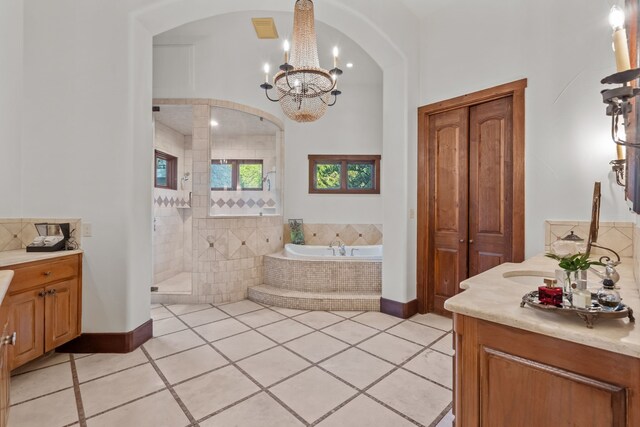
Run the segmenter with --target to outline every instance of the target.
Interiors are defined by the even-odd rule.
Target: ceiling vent
[[[276,26],[273,18],[252,18],[252,22],[258,38],[261,39],[277,39],[279,38]]]

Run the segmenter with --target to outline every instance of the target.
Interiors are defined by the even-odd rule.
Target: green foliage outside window
[[[211,163],[210,176],[211,190],[226,190],[235,191],[240,190],[248,190],[261,191],[263,188],[263,165],[261,160],[218,160],[214,159]]]
[[[341,165],[333,163],[334,164],[316,164],[316,189],[341,189]]]
[[[349,189],[372,189],[374,185],[373,179],[374,171],[373,163],[349,163],[347,169],[347,184]]]
[[[239,163],[239,185],[240,189],[262,189],[263,167],[262,163]]]

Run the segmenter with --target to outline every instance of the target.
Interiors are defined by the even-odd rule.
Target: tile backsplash
[[[305,245],[328,245],[332,242],[338,240],[347,245],[378,245],[382,244],[383,234],[381,224],[308,224],[304,223],[303,226],[305,241]],[[285,222],[284,229],[284,243],[290,243],[291,239],[289,226]]]
[[[0,251],[6,251],[24,249],[38,234],[34,224],[39,223],[70,223],[71,235],[80,246],[81,226],[81,220],[77,218],[70,219],[52,218],[0,218]]]
[[[633,257],[634,235],[634,224],[631,222],[600,222],[597,243],[598,245],[610,248],[617,252],[622,257]],[[557,240],[567,235],[572,231],[577,235],[587,241],[589,233],[590,222],[586,221],[548,221],[545,221],[545,252],[549,250],[551,244]],[[598,248],[593,248],[591,253],[595,255],[611,255],[609,252]]]

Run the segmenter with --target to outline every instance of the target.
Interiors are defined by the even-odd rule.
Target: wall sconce
[[[640,77],[640,69],[630,69],[629,53],[626,34],[624,27],[625,18],[624,11],[616,6],[612,6],[609,16],[609,21],[613,30],[613,45],[615,53],[617,72],[601,80],[601,84],[615,84],[620,86],[602,91],[603,102],[607,105],[606,114],[612,118],[611,125],[611,137],[617,148],[617,159],[610,162],[618,185],[625,186],[624,175],[626,163],[622,147],[630,147],[639,148],[640,144],[626,141],[626,129],[629,125],[632,108],[631,100],[640,93],[640,89],[631,87],[630,83]],[[622,124],[622,129],[618,128]]]

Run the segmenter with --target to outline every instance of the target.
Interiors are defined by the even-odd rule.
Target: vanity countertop
[[[56,258],[66,256],[83,253],[83,250],[74,250],[50,252],[28,252],[24,249],[19,250],[5,251],[0,252],[0,268],[20,264]]]
[[[0,271],[0,303],[2,303],[10,284],[14,274],[15,273],[11,270],[2,270],[4,271]]]
[[[633,357],[640,358],[640,296],[633,272],[633,258],[624,258],[621,264],[616,268],[621,277],[617,284],[624,303],[632,309],[638,320],[637,327],[627,319],[597,319],[593,329],[588,329],[584,321],[577,316],[548,313],[528,307],[519,307],[524,294],[537,289],[536,285],[519,283],[515,280],[503,277],[505,273],[514,272],[548,272],[550,277],[554,277],[554,271],[558,268],[557,261],[539,255],[520,263],[506,263],[461,282],[460,287],[466,290],[447,300],[443,306],[451,312],[524,330]],[[589,286],[600,279],[592,273],[588,273]]]

